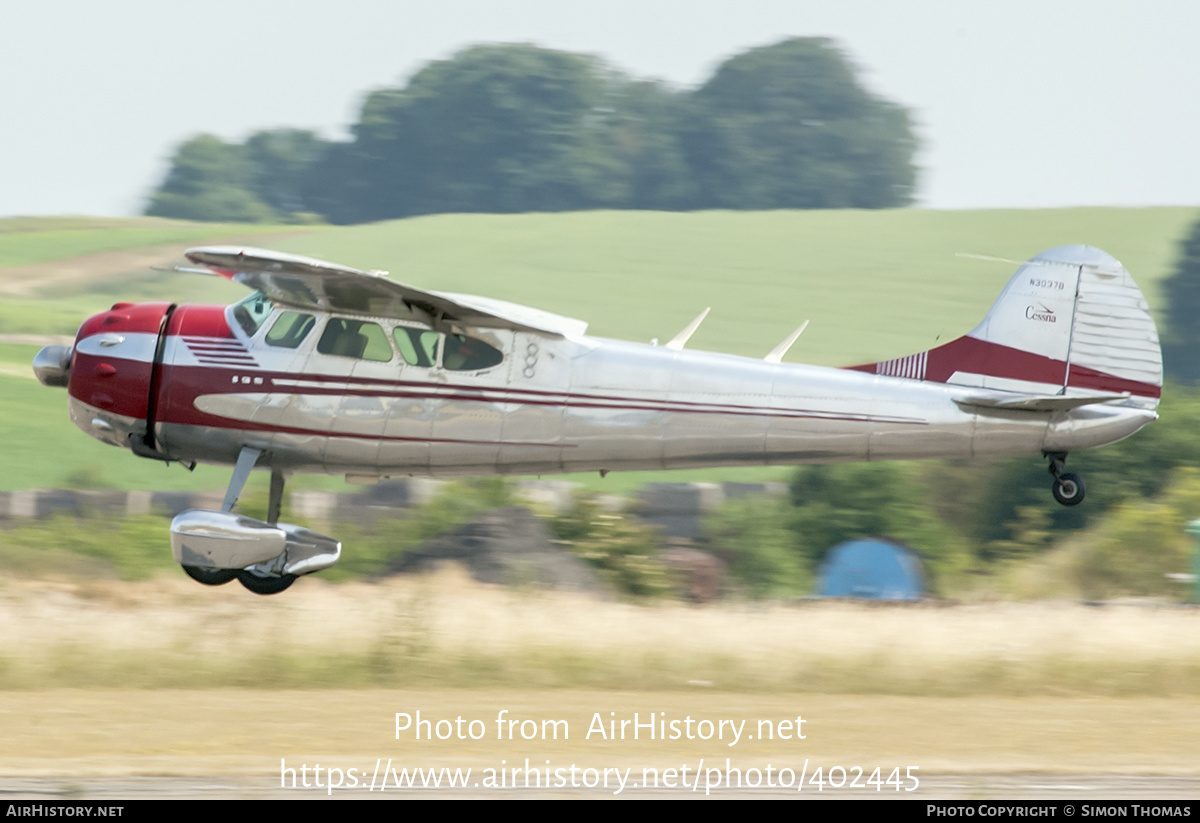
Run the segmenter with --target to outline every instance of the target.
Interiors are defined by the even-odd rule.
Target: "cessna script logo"
[[[1042,322],[1053,323],[1057,323],[1057,317],[1052,309],[1040,304],[1037,306],[1031,305],[1026,308],[1025,317],[1028,319]]]

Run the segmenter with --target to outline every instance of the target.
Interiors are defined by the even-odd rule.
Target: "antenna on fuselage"
[[[1001,262],[1010,264],[1023,265],[1025,261],[1020,261],[999,257],[987,255],[963,252],[958,252],[954,255],[958,257],[983,261],[992,262]]]
[[[667,343],[665,345],[666,348],[677,350],[682,350],[687,342],[694,333],[710,311],[712,307],[707,307],[692,321],[680,332]]]
[[[150,265],[151,269],[157,271],[196,274],[213,275],[214,273],[211,269],[186,266],[181,263],[170,265]]]
[[[775,363],[780,363],[783,357],[788,351],[806,328],[810,321],[807,318],[802,324],[769,353],[763,358],[766,362]]]

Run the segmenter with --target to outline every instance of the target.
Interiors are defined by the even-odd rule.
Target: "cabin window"
[[[233,305],[233,316],[235,320],[248,337],[253,337],[271,313],[273,309],[271,302],[262,292],[256,292]]]
[[[266,342],[270,345],[278,347],[294,349],[302,342],[315,325],[314,315],[291,311],[285,311],[279,316],[266,336]]]
[[[391,360],[392,351],[382,327],[372,322],[334,317],[330,319],[317,345],[318,353],[383,362]]]
[[[458,371],[477,371],[489,368],[498,364],[503,360],[502,352],[481,340],[463,335],[449,335],[445,338],[442,362],[444,369]]]
[[[406,363],[413,366],[426,367],[432,367],[436,361],[436,348],[440,334],[432,330],[399,326],[394,328],[393,334],[397,347]]]

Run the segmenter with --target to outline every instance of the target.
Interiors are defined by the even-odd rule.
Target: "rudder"
[[[1036,256],[1019,268],[981,323],[965,336],[923,353],[854,368],[884,375],[1048,396],[1106,392],[1129,395],[1126,403],[1149,409],[1156,409],[1162,386],[1161,350],[1156,328],[1144,297],[1125,268],[1114,257],[1095,247],[1075,245],[1053,248]]]

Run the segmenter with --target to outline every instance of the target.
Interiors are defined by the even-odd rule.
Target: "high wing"
[[[581,336],[586,332],[587,322],[495,299],[425,290],[391,280],[384,271],[365,271],[303,256],[241,246],[212,246],[189,249],[184,256],[202,269],[175,268],[179,270],[216,274],[262,292],[275,304],[308,310],[361,314],[404,319],[416,318],[440,328],[468,327],[509,329],[563,337]]]

